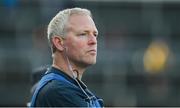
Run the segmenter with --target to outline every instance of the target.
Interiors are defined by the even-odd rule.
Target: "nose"
[[[97,44],[97,37],[93,35],[95,34],[91,34],[89,37],[88,43],[89,45],[93,45]]]

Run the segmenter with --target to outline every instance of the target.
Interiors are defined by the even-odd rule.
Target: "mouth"
[[[94,49],[90,50],[87,52],[96,52],[96,50]]]
[[[90,50],[87,52],[93,55],[96,55],[97,51],[94,49]]]

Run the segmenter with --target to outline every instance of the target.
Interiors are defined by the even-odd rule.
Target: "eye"
[[[96,34],[95,32],[94,35],[97,39],[98,35],[97,32]]]
[[[81,33],[79,34],[77,35],[79,36],[87,36],[87,33]]]

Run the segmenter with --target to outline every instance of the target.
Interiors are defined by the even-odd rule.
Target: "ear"
[[[52,36],[52,42],[54,47],[60,51],[63,51],[64,49],[63,43],[63,39],[62,38],[58,36],[54,36],[53,38]]]

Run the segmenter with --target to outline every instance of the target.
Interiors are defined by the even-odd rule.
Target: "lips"
[[[94,49],[90,50],[87,52],[94,55],[95,54],[96,54],[97,51]]]
[[[96,52],[96,50],[94,49],[90,50],[87,52]]]

